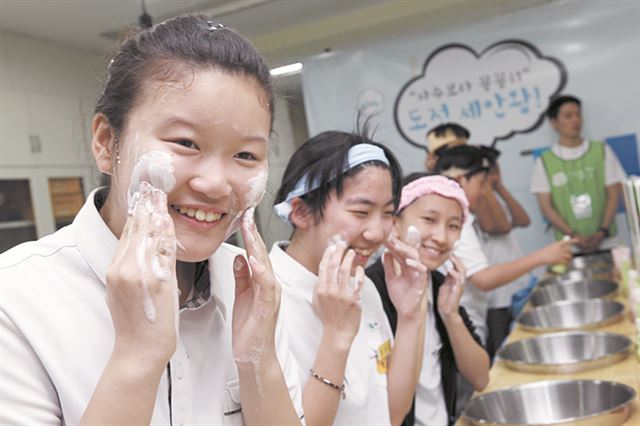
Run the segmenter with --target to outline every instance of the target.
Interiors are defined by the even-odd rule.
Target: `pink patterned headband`
[[[469,204],[464,192],[460,185],[455,180],[439,175],[430,175],[415,180],[403,187],[401,199],[398,209],[399,212],[419,198],[429,194],[435,194],[456,200],[460,205],[463,211],[462,222],[464,223],[469,214]]]

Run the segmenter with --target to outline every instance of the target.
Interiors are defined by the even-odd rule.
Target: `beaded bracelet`
[[[324,377],[315,372],[313,369],[309,369],[310,373],[312,377],[329,386],[339,391],[343,400],[346,399],[346,395],[344,382],[342,385],[337,385]]]

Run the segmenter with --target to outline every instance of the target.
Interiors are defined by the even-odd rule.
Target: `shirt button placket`
[[[172,391],[172,406],[173,418],[175,425],[180,426],[193,423],[192,412],[192,403],[193,399],[189,368],[189,361],[183,344],[179,340],[177,349],[171,361]]]

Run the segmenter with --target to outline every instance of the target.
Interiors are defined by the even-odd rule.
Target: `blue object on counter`
[[[520,314],[524,308],[531,294],[535,288],[539,278],[531,274],[530,275],[530,280],[527,286],[514,293],[512,297],[511,304],[509,308],[510,313],[512,318],[516,319]]]

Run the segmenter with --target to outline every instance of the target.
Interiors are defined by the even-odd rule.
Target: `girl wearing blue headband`
[[[301,368],[305,420],[308,425],[327,424],[399,424],[409,410],[421,365],[426,301],[427,268],[422,264],[416,247],[390,236],[393,214],[399,204],[401,173],[397,160],[387,148],[361,135],[334,131],[321,133],[304,144],[294,153],[285,171],[282,184],[275,201],[275,212],[294,227],[291,241],[274,243],[270,257],[276,276],[282,287],[282,319],[288,330],[290,347]],[[383,243],[388,249],[384,261],[391,298],[399,313],[398,328],[394,339],[379,296],[374,285],[364,274],[364,266]]]

